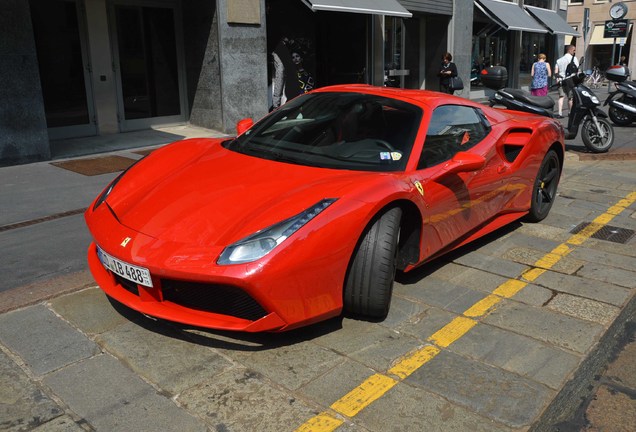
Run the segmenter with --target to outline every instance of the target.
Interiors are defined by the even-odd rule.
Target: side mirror
[[[483,168],[486,162],[484,157],[473,153],[463,152],[459,152],[454,155],[452,159],[445,164],[440,172],[440,176],[442,175],[465,172],[475,171]]]
[[[237,135],[241,135],[242,134],[246,131],[253,126],[254,122],[251,118],[245,118],[243,119],[238,121],[236,127]]]

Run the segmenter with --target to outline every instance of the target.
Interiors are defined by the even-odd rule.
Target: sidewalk
[[[12,260],[13,244],[33,240],[33,256],[19,258],[9,267],[15,274],[51,253],[77,260],[76,267],[57,280],[38,279],[29,285],[0,292],[0,430],[50,432],[90,431],[292,431],[329,406],[370,374],[385,372],[397,358],[426,343],[427,338],[459,312],[465,303],[485,297],[498,285],[571,236],[572,227],[603,214],[622,197],[636,190],[633,162],[579,160],[579,155],[568,151],[559,197],[549,217],[542,224],[518,224],[427,268],[414,279],[397,282],[391,313],[385,322],[371,323],[342,318],[283,335],[246,335],[193,329],[147,318],[109,301],[94,284],[85,269],[83,245],[56,240],[44,232],[31,239],[29,231],[54,223],[57,237],[83,226],[81,213],[64,216],[65,212],[83,209],[119,171],[87,176],[46,162],[0,169],[0,201],[2,205],[0,237],[4,261]],[[636,343],[632,342],[636,319],[636,255],[634,239],[623,245],[590,238],[561,263],[479,323],[469,338],[445,351],[421,373],[399,383],[393,391],[351,420],[347,418],[339,431],[443,430],[468,431],[636,431],[635,381]],[[54,163],[119,156],[133,161],[161,143],[140,139],[134,143],[93,144],[106,153],[74,158],[59,156]],[[613,220],[611,225],[636,230],[636,205],[632,204]],[[622,336],[633,335],[602,378],[595,379]],[[161,130],[161,139],[201,133],[199,129]],[[578,415],[554,422],[561,412],[574,412],[579,405]],[[52,215],[61,215],[57,219],[42,221]]]

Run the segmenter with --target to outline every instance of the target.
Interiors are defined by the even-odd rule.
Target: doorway
[[[113,38],[113,52],[118,95],[118,118],[120,130],[125,131],[145,129],[155,125],[165,125],[183,123],[186,118],[185,88],[180,13],[175,3],[142,2],[113,3],[111,9],[111,34]]]
[[[417,17],[408,19],[388,16],[384,18],[384,58],[385,68],[384,75],[384,85],[388,87],[394,87],[414,89],[419,89],[421,85],[420,68],[420,21]]]
[[[59,139],[97,135],[97,129],[91,81],[84,11],[78,0],[31,0],[30,6],[47,126],[50,139]]]

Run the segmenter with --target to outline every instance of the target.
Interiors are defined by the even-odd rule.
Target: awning
[[[515,3],[493,0],[475,0],[475,4],[481,11],[505,30],[514,30],[538,33],[547,33],[548,31],[539,23],[520,7]]]
[[[395,0],[302,0],[308,7],[314,11],[326,11],[347,12],[369,14],[393,16],[411,18],[412,14]]]
[[[553,11],[541,8],[529,6],[525,6],[525,8],[534,18],[545,26],[552,34],[565,35],[580,37],[580,34],[573,28],[561,17],[557,13]]]
[[[598,24],[594,26],[594,29],[590,40],[589,45],[610,45],[614,44],[614,38],[604,38],[604,32],[605,24]],[[630,24],[629,28],[629,32],[631,32],[632,24]],[[619,40],[617,37],[617,44]]]

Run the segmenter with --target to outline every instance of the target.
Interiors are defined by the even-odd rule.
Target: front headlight
[[[218,260],[216,264],[223,265],[227,265],[251,262],[261,258],[270,252],[277,246],[331,205],[337,199],[331,198],[322,200],[316,204],[295,216],[259,231],[225,248]]]

